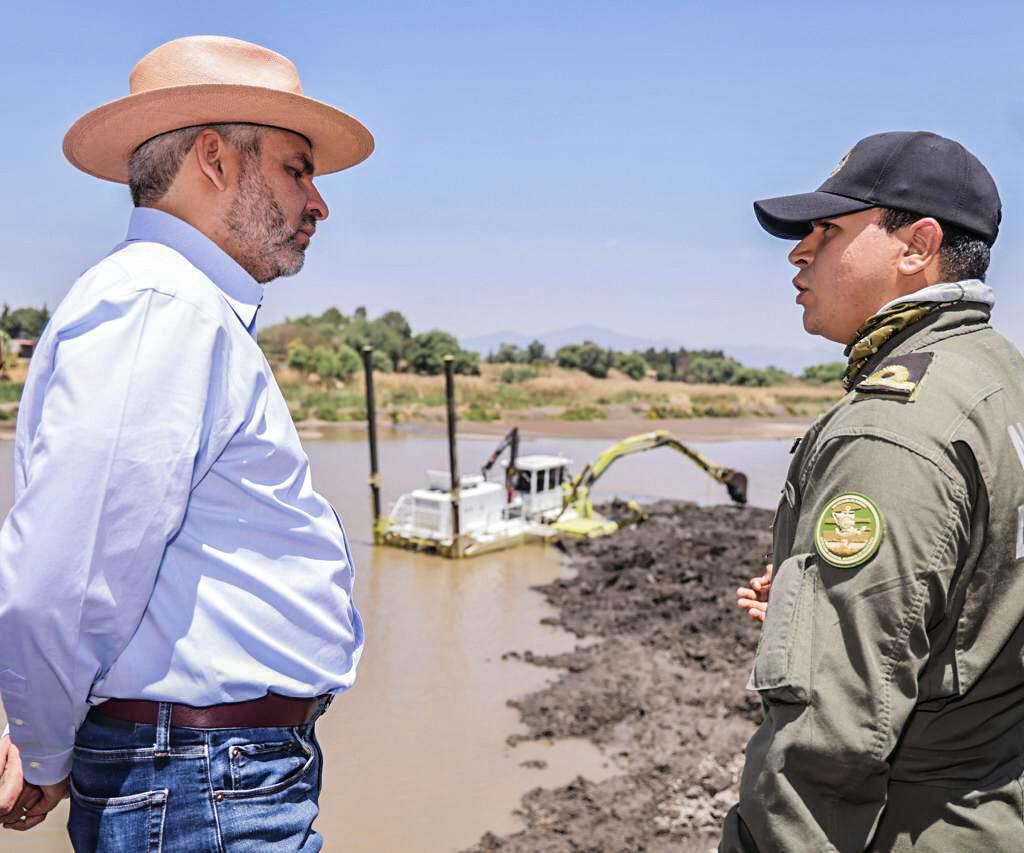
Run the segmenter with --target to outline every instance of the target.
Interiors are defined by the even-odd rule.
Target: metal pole
[[[371,488],[373,519],[374,542],[378,542],[381,512],[380,481],[378,462],[378,446],[372,360],[372,346],[364,345],[362,349],[362,354],[365,377],[365,388],[370,460],[370,476],[369,483]]]
[[[456,408],[454,384],[454,359],[452,355],[445,355],[444,359],[446,387],[447,423],[451,485],[450,495],[452,507],[453,537],[453,546],[452,555],[457,558],[461,556],[460,520],[459,505],[460,479],[458,469],[456,446]]]

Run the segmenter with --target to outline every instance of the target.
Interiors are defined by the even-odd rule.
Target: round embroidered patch
[[[815,544],[819,556],[829,564],[841,568],[851,568],[863,564],[874,555],[881,543],[884,535],[884,522],[881,512],[872,500],[861,494],[851,492],[836,497],[826,506],[818,520],[815,530]]]

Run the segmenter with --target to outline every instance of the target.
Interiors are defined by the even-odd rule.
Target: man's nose
[[[811,263],[814,256],[815,246],[814,231],[802,239],[791,251],[788,255],[788,259],[791,264],[799,268],[805,267]]]
[[[323,220],[327,218],[329,214],[329,209],[324,199],[319,192],[311,180],[309,193],[305,210],[317,220]]]

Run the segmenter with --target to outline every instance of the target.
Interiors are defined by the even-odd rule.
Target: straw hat
[[[165,132],[196,125],[237,122],[275,126],[301,134],[312,143],[317,175],[334,172],[356,165],[372,154],[374,140],[363,124],[336,108],[303,95],[296,67],[286,57],[261,46],[232,38],[216,36],[193,36],[173,40],[154,49],[139,61],[130,75],[130,95],[94,109],[77,120],[64,137],[63,152],[72,165],[93,176],[120,183],[128,183],[128,160],[133,151],[146,141]]]

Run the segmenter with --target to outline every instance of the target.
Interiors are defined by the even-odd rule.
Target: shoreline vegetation
[[[492,435],[517,425],[528,435],[613,438],[663,428],[690,440],[782,438],[801,435],[810,421],[842,396],[837,381],[842,365],[815,365],[798,378],[775,368],[748,368],[719,350],[651,350],[621,354],[588,341],[561,347],[552,355],[537,341],[523,349],[506,343],[484,357],[461,348],[456,337],[437,329],[414,335],[402,314],[393,310],[371,320],[361,307],[348,317],[333,307],[318,316],[309,315],[266,327],[258,340],[270,363],[302,437],[310,439],[325,437],[366,423],[365,390],[360,350],[366,344],[372,346],[379,427],[430,432],[443,429],[445,414],[443,359],[448,353],[455,357],[457,410],[462,432]],[[8,353],[6,371],[0,374],[0,438],[12,438],[17,407],[29,362]],[[49,313],[44,309],[5,309],[0,334],[8,339],[36,338]]]

